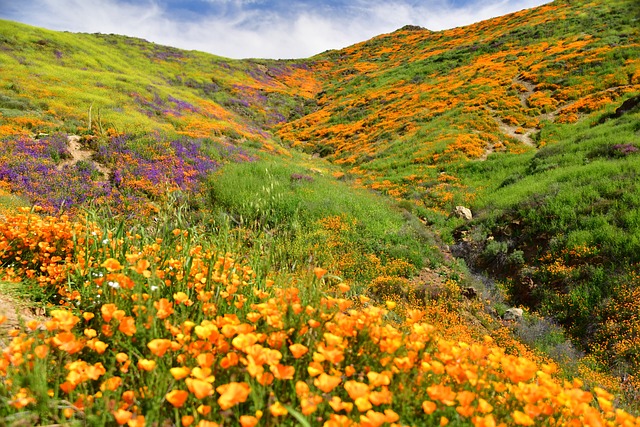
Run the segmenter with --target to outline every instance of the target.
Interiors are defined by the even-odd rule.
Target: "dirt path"
[[[498,127],[503,134],[508,137],[513,138],[530,147],[537,148],[537,145],[531,136],[540,129],[535,127],[514,126],[504,122],[500,117],[499,112],[489,107],[487,107]],[[535,91],[536,85],[531,82],[524,79],[519,74],[513,78],[512,82],[521,85],[526,90],[517,94],[521,105],[524,109],[529,109],[528,100]],[[551,112],[539,114],[536,118],[539,120],[545,120],[550,122],[554,122],[560,112],[574,104],[576,101],[564,105]],[[488,147],[485,153],[479,160],[485,160],[493,151],[493,147]]]
[[[70,167],[74,166],[81,161],[86,161],[92,163],[99,172],[103,175],[104,181],[108,181],[111,171],[110,169],[92,159],[95,152],[91,150],[86,150],[82,149],[82,145],[80,143],[80,137],[76,135],[71,135],[67,137],[68,149],[72,157],[72,159],[67,160],[58,165],[58,170],[62,170],[66,167]]]
[[[532,148],[537,148],[537,145],[531,136],[540,129],[537,127],[512,126],[501,119],[499,112],[487,106],[486,109],[489,111],[501,132],[506,136],[513,138]],[[528,99],[535,93],[536,85],[533,83],[524,79],[519,74],[512,79],[512,82],[521,85],[526,90],[517,94],[523,109],[529,109]],[[566,109],[574,105],[579,99],[565,104],[550,112],[540,114],[535,118],[539,121],[555,122],[559,114]],[[601,91],[588,95],[591,96],[606,92],[616,92],[632,85],[623,85],[605,89]],[[488,146],[485,153],[479,160],[485,160],[494,151],[492,146]]]
[[[40,308],[34,310],[27,305],[27,303],[23,302],[11,292],[11,287],[20,285],[2,283],[0,286],[0,316],[6,316],[6,321],[0,325],[0,349],[4,346],[7,338],[7,332],[17,328],[32,320],[36,320],[41,323],[46,319],[44,316],[44,309]]]

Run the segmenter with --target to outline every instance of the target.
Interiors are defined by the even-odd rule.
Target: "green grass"
[[[535,153],[517,156],[493,155],[485,162],[470,163],[459,170],[464,181],[472,187],[483,187],[473,207],[477,217],[468,228],[477,245],[476,267],[488,268],[509,278],[507,289],[513,302],[527,305],[558,320],[585,350],[596,345],[592,332],[603,318],[608,298],[616,295],[618,285],[627,274],[627,267],[640,262],[640,190],[638,186],[638,172],[640,168],[640,153],[637,141],[640,130],[640,112],[629,113],[619,118],[610,118],[613,106],[608,111],[587,117],[574,126],[550,125],[545,127],[539,137],[546,145]],[[502,244],[502,257],[492,256],[489,242]],[[516,265],[503,262],[517,253],[524,257],[524,263]],[[536,284],[533,289],[528,286],[529,280]]]
[[[290,268],[311,262],[320,265],[332,264],[348,252],[359,256],[353,263],[364,260],[370,254],[378,257],[382,266],[396,260],[404,260],[412,266],[403,274],[411,275],[423,266],[426,258],[435,260],[438,254],[433,241],[428,238],[418,221],[409,219],[391,206],[388,201],[367,191],[354,189],[319,170],[306,168],[293,161],[284,162],[280,159],[268,158],[254,163],[230,164],[219,174],[213,176],[209,183],[211,209],[220,217],[227,217],[232,225],[248,228],[258,235],[272,237],[277,251],[283,251],[275,267]],[[341,243],[332,251],[325,246],[334,237],[328,228],[322,226],[322,221],[336,217],[345,228],[338,231]],[[345,271],[348,279],[355,280],[363,284],[375,277],[376,270],[361,270],[355,264]]]

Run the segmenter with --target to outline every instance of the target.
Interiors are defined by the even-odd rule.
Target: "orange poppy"
[[[107,271],[111,272],[118,271],[122,269],[122,266],[119,261],[113,258],[108,258],[108,259],[104,261],[101,265],[102,267],[107,269]]]
[[[137,330],[135,324],[135,320],[132,316],[128,316],[121,319],[118,329],[118,330],[128,336],[131,336],[136,333]]]
[[[187,399],[189,394],[186,390],[173,390],[165,395],[166,400],[170,403],[175,407],[179,408],[183,406]]]
[[[117,310],[117,306],[114,304],[109,303],[111,304],[104,304],[101,308],[101,312],[103,319],[107,323],[111,321],[113,317],[113,313]]]
[[[430,401],[423,401],[422,406],[423,411],[427,414],[431,414],[432,413],[436,410],[437,406],[434,402]]]
[[[197,399],[202,399],[209,396],[213,394],[213,386],[208,382],[204,380],[191,378],[186,378],[185,382],[190,392],[194,394]]]
[[[293,379],[293,375],[295,374],[295,367],[291,366],[287,366],[280,364],[275,365],[270,365],[270,370],[277,379],[284,380],[288,380]]]
[[[171,341],[167,339],[154,339],[148,343],[147,346],[156,357],[162,357],[171,346]]]
[[[139,369],[146,371],[152,371],[156,366],[156,362],[153,360],[144,359],[140,359],[137,365]]]
[[[159,319],[164,319],[170,316],[174,311],[172,307],[174,305],[170,301],[165,298],[161,298],[161,299],[153,303],[157,311],[156,316]]]
[[[318,377],[314,379],[314,385],[319,389],[325,393],[329,393],[330,392],[341,383],[341,378],[339,377],[329,375],[325,373],[321,373]]]
[[[319,267],[315,267],[313,271],[317,279],[321,279],[327,272],[327,270]]]
[[[249,384],[242,382],[243,383],[231,382],[231,383],[222,385],[216,388],[216,391],[222,395],[218,398],[218,403],[222,410],[226,410],[239,403],[245,402],[251,390]]]
[[[117,410],[112,413],[118,425],[123,425],[127,423],[131,418],[133,414],[129,411],[123,410],[125,409],[119,409]]]
[[[241,427],[253,427],[257,425],[259,421],[258,417],[246,415],[242,415],[239,420]]]
[[[279,402],[276,402],[270,406],[269,410],[274,417],[276,417],[283,416],[288,414],[288,410]]]
[[[170,372],[172,376],[173,376],[175,380],[179,380],[187,377],[190,373],[190,368],[186,367],[175,367],[170,369]]]
[[[359,382],[352,380],[345,382],[344,387],[351,399],[355,401],[357,398],[362,397],[368,395],[369,391],[369,387],[367,384]]]

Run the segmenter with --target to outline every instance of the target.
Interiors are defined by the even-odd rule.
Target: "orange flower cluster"
[[[396,304],[390,300],[383,309],[364,297],[348,297],[349,286],[312,292],[304,280],[319,284],[317,278],[294,277],[298,286],[280,286],[274,280],[257,279],[251,267],[198,244],[187,231],[174,230],[173,237],[134,247],[116,239],[109,251],[96,250],[85,255],[84,269],[69,283],[79,283],[80,306],[50,310],[51,319],[26,331],[16,330],[0,358],[1,395],[11,404],[1,414],[29,407],[58,408],[46,402],[63,400],[74,405],[54,410],[52,417],[96,417],[106,423],[134,426],[178,420],[182,426],[240,425],[244,427],[277,424],[280,420],[310,417],[322,426],[397,426],[451,422],[479,426],[552,424],[557,425],[639,425],[639,420],[613,406],[614,396],[601,389],[586,392],[578,380],[564,383],[555,376],[556,367],[507,353],[486,336],[483,340],[451,340],[424,319],[438,316],[421,309],[396,310]],[[54,370],[45,378],[45,393],[23,387],[38,372]],[[111,285],[125,276],[134,283],[130,286]],[[64,242],[67,227],[57,227]],[[57,243],[55,230],[49,238],[49,244]],[[280,284],[290,280],[278,277]]]

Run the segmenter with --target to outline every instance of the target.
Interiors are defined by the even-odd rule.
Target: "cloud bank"
[[[231,58],[304,58],[332,49],[338,49],[384,33],[388,33],[408,24],[421,26],[433,30],[440,30],[464,25],[547,3],[547,0],[395,0],[305,0],[299,1],[269,0],[0,0],[0,18],[12,20],[40,27],[63,31],[119,34],[142,38],[157,43],[186,49],[203,51]]]

